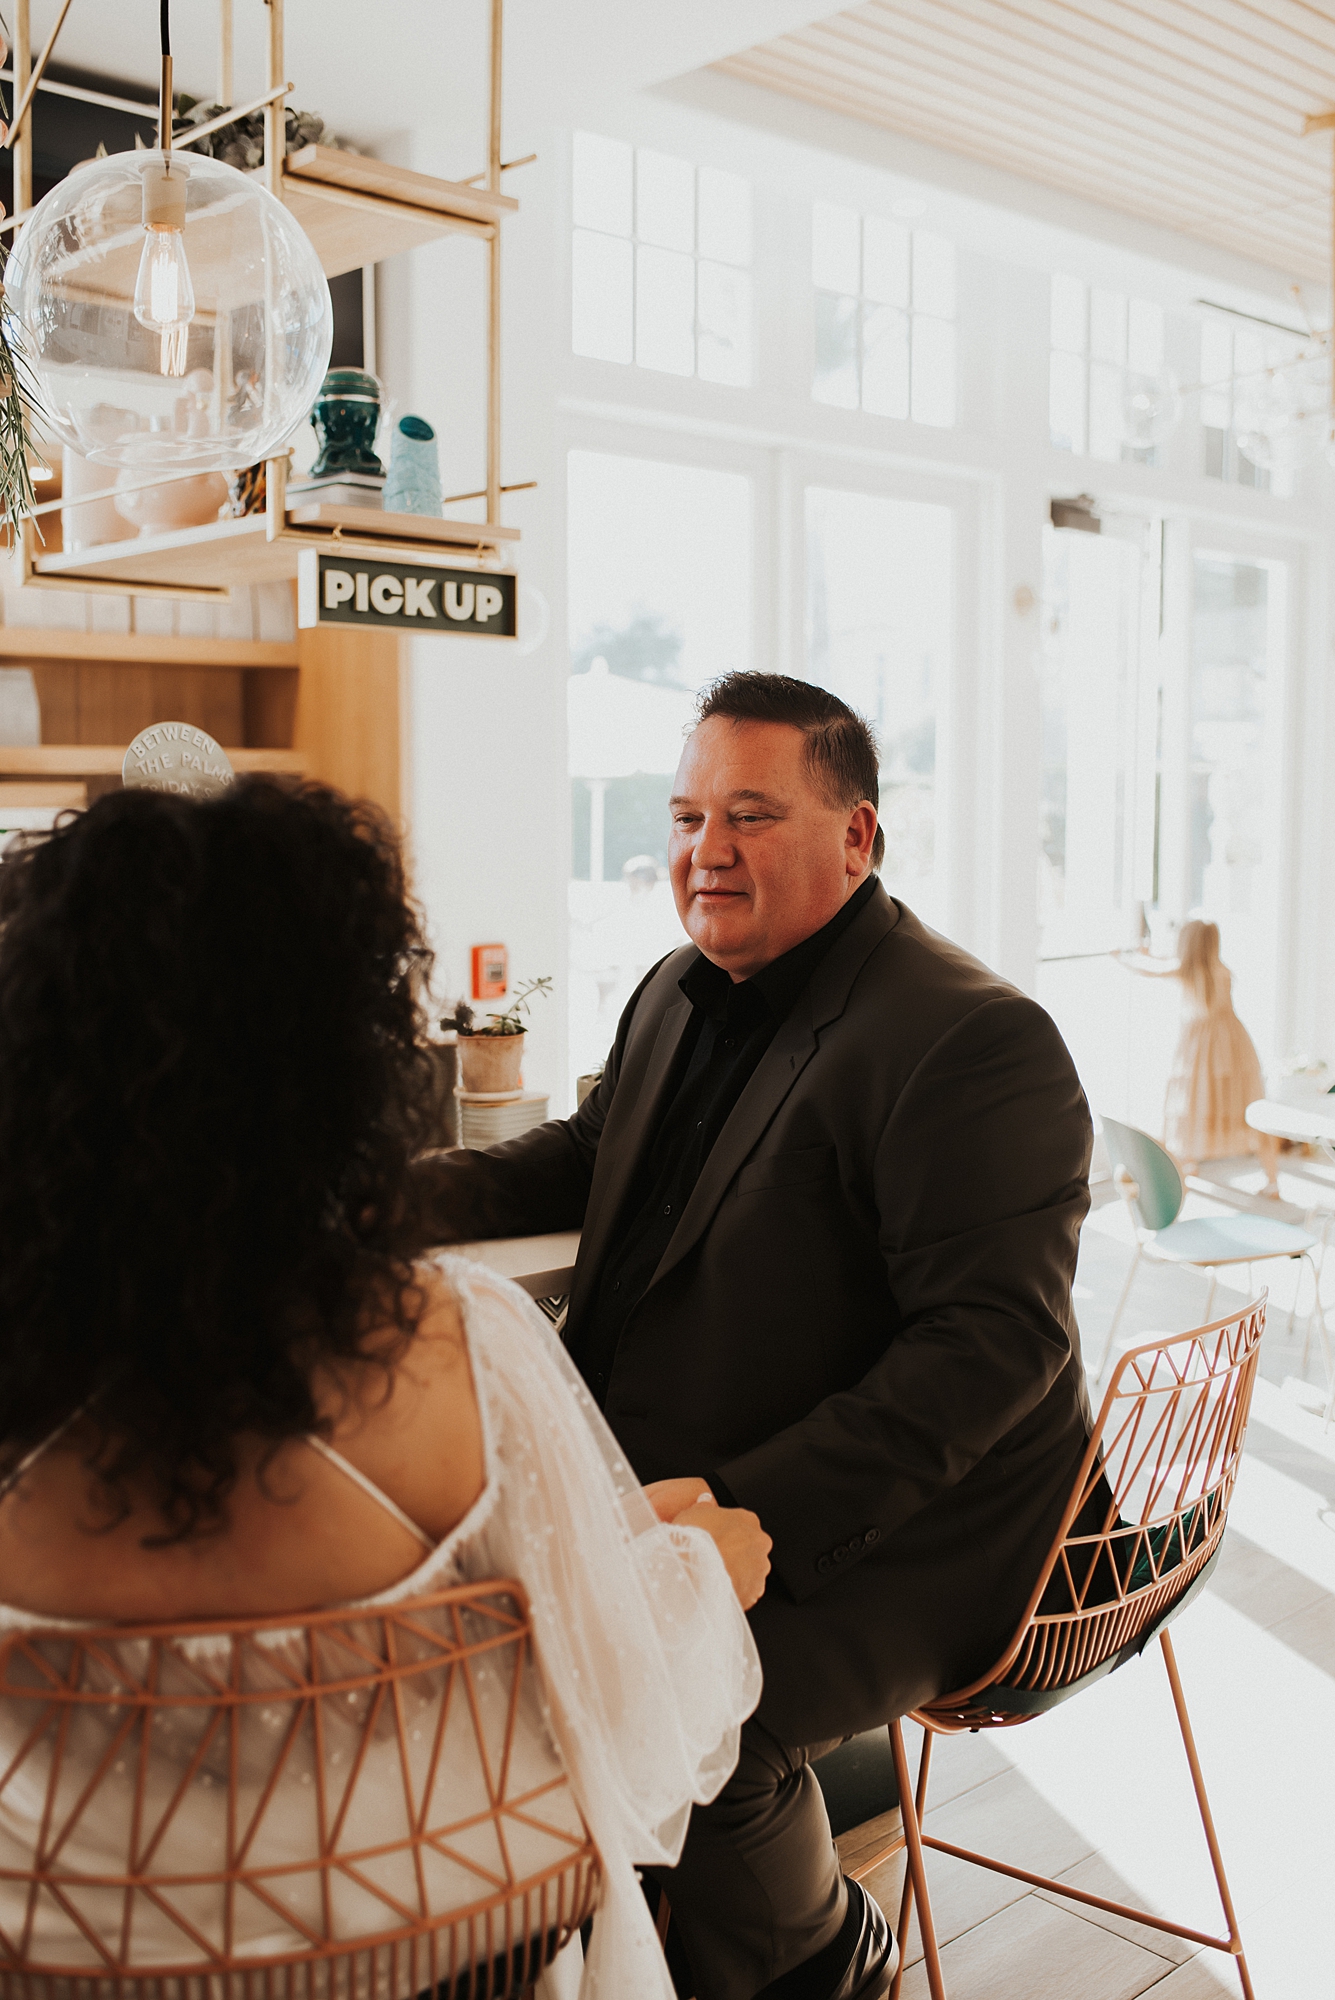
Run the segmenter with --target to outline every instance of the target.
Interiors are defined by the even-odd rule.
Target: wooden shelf
[[[517,211],[515,198],[435,178],[378,160],[313,144],[288,155],[284,163],[283,200],[311,239],[328,277],[417,248],[451,232],[490,237],[504,215]]]
[[[464,553],[482,546],[521,539],[520,529],[502,524],[466,523],[419,515],[386,512],[378,509],[304,501],[299,490],[291,494],[287,515],[288,522],[299,527],[338,528],[344,533],[400,544],[447,545]]]
[[[479,548],[519,540],[520,530],[505,525],[437,521],[425,517],[313,503],[289,511],[288,522],[302,531],[269,541],[264,513],[82,549],[75,553],[35,556],[34,575],[75,584],[82,580],[199,587],[244,586],[295,579],[300,548],[313,545],[332,546],[332,530],[343,530],[346,552],[410,562],[429,556],[438,561],[449,553],[475,558]]]
[[[295,669],[299,663],[296,642],[262,642],[153,634],[109,633],[16,626],[0,626],[0,660],[51,661],[228,669]]]
[[[126,752],[126,745],[43,744],[38,746],[0,746],[0,776],[69,777],[120,775]],[[303,752],[297,750],[228,748],[226,753],[237,772],[273,772],[303,774],[307,761]]]

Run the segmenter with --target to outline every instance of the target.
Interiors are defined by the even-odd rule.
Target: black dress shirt
[[[725,971],[702,956],[678,982],[692,1006],[663,1117],[643,1157],[627,1203],[626,1222],[605,1265],[599,1291],[571,1354],[600,1408],[605,1400],[616,1350],[627,1323],[649,1285],[711,1149],[752,1074],[822,959],[874,893],[875,878],[870,875],[826,925],[746,981],[734,983]]]

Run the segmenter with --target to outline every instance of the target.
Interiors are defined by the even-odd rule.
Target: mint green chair
[[[1246,1213],[1178,1221],[1186,1190],[1180,1172],[1169,1153],[1145,1132],[1102,1115],[1103,1138],[1114,1167],[1114,1179],[1130,1213],[1137,1246],[1105,1340],[1096,1379],[1102,1378],[1112,1352],[1115,1335],[1142,1259],[1192,1266],[1209,1274],[1204,1320],[1209,1322],[1220,1267],[1236,1264],[1250,1265],[1273,1258],[1306,1261],[1313,1278],[1313,1308],[1328,1379],[1332,1379],[1331,1361],[1313,1251],[1318,1240],[1304,1229],[1269,1217]],[[1288,1326],[1292,1329],[1294,1306],[1290,1307]]]

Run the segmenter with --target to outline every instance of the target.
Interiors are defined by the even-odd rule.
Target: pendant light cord
[[[160,0],[161,78],[158,141],[159,150],[169,155],[172,147],[174,116],[172,65],[170,42],[170,0]]]

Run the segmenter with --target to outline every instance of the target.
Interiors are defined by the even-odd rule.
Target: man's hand
[[[755,1515],[746,1509],[720,1507],[704,1479],[679,1478],[655,1482],[644,1490],[661,1521],[703,1529],[715,1542],[743,1610],[749,1610],[762,1596],[770,1567],[769,1554],[773,1543]]]

